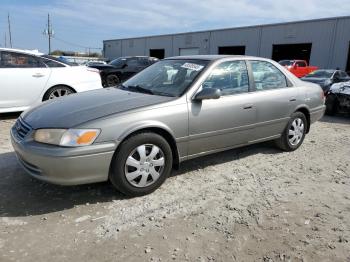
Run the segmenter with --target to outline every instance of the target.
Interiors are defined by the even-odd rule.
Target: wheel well
[[[179,167],[179,155],[175,139],[173,137],[169,132],[164,129],[156,127],[149,127],[151,128],[146,128],[138,130],[130,134],[122,140],[124,141],[130,137],[136,134],[148,132],[153,133],[155,133],[161,136],[166,139],[166,140],[169,144],[171,148],[173,156],[173,167],[176,169],[180,168]]]
[[[49,91],[56,87],[63,86],[69,88],[72,92],[76,93],[76,90],[73,88],[67,85],[61,84],[57,84],[59,85],[55,85],[46,90],[46,91],[42,97],[42,101],[46,101],[44,99],[46,95],[47,95]]]
[[[303,108],[298,108],[300,109],[296,110],[296,112],[300,112],[304,114],[307,120],[307,128],[306,133],[309,133],[310,127],[310,113],[308,109],[304,107],[301,107]]]

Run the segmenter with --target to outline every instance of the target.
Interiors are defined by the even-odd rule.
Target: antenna
[[[12,38],[11,29],[10,16],[8,12],[8,24],[9,38],[10,47],[12,48]]]

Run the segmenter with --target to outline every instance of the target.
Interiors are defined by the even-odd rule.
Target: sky
[[[10,14],[13,47],[25,49],[37,49],[43,52],[48,52],[48,39],[43,33],[47,25],[47,14],[50,13],[54,36],[52,43],[52,50],[58,49],[85,52],[89,47],[91,51],[99,51],[103,45],[103,40],[173,33],[263,24],[320,18],[350,15],[350,0],[312,0],[294,1],[272,0],[151,0],[138,1],[134,0],[29,0],[0,0],[0,46],[4,46],[6,33],[8,41],[8,31],[7,14]]]

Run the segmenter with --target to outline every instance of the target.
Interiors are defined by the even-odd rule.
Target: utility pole
[[[10,16],[8,12],[8,24],[9,38],[10,47],[12,48],[12,38],[11,29]]]
[[[51,39],[53,35],[53,32],[51,23],[50,19],[50,15],[48,13],[47,28],[44,32],[45,33],[43,34],[48,36],[48,44],[49,50],[48,54],[52,53],[51,52]]]

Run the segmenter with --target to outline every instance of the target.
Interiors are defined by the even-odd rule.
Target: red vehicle
[[[295,75],[300,78],[318,69],[318,67],[314,66],[309,66],[306,60],[282,60],[278,62],[280,63],[283,67],[284,66],[291,72]]]

